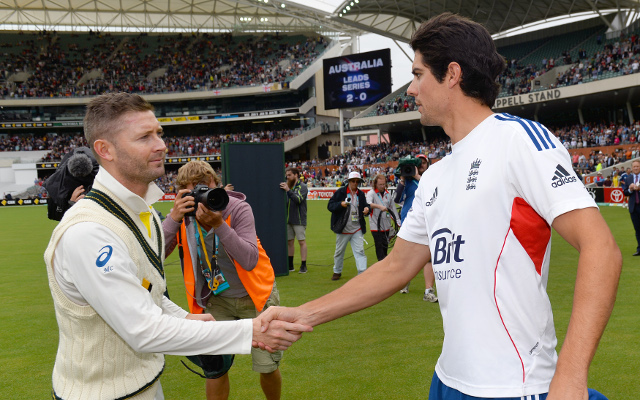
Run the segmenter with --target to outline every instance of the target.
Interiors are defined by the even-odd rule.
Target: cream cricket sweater
[[[158,379],[164,368],[164,355],[156,353],[139,353],[134,351],[95,311],[91,306],[81,306],[68,299],[57,284],[53,270],[53,257],[58,242],[68,227],[81,222],[94,222],[106,226],[119,236],[127,245],[131,258],[138,267],[137,276],[142,284],[144,278],[151,284],[150,294],[155,304],[161,305],[166,286],[164,278],[151,264],[135,236],[124,223],[93,201],[85,200],[78,203],[70,209],[54,231],[45,255],[49,284],[53,299],[59,330],[59,345],[53,372],[53,383],[54,397],[64,399],[153,399],[157,391]],[[96,181],[93,187],[107,194],[134,219],[139,217],[103,186]],[[164,254],[160,254],[160,258],[164,260]]]

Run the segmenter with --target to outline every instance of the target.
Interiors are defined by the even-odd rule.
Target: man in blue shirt
[[[401,215],[401,223],[403,222],[412,205],[421,175],[426,171],[429,166],[429,160],[425,154],[419,154],[415,157],[421,159],[421,164],[417,169],[417,174],[409,178],[401,177],[401,183],[397,186],[395,199],[396,203],[402,203]],[[423,299],[424,301],[437,302],[437,297],[433,289],[435,279],[431,263],[428,263],[423,270],[424,274],[426,287]],[[408,293],[410,282],[400,292],[404,294]]]

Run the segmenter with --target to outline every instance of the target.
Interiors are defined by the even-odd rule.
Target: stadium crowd
[[[574,125],[555,128],[550,128],[568,150],[604,146],[634,144],[639,143],[640,123],[630,124],[602,124],[588,123],[583,125]],[[199,136],[166,136],[165,140],[170,156],[181,156],[214,154],[218,153],[222,142],[264,142],[283,141],[304,131],[298,129],[292,130],[272,130],[231,134]],[[59,160],[70,148],[85,145],[84,138],[79,132],[74,134],[54,136],[28,134],[22,135],[8,135],[4,134],[0,136],[0,151],[17,151],[52,150],[42,161],[52,161]],[[384,148],[388,144],[382,143],[356,154],[351,151],[341,155],[337,155],[323,161],[321,165],[361,164],[373,160],[377,162],[384,162],[403,155],[396,145],[390,149]],[[450,146],[444,142],[431,143],[427,148],[420,148],[420,152],[426,154],[431,158],[442,158]],[[326,142],[322,146],[339,145]]]
[[[167,157],[174,157],[219,154],[222,142],[273,142],[284,141],[303,132],[300,128],[294,130],[270,130],[254,132],[218,135],[196,136],[166,136],[164,140],[167,146]],[[20,151],[51,150],[40,161],[47,162],[60,161],[64,155],[74,148],[87,145],[83,133],[74,134],[53,136],[23,135],[16,135],[4,137],[0,137],[0,151]]]
[[[554,84],[550,88],[560,87],[578,84],[589,81],[603,79],[606,75],[613,76],[637,73],[640,66],[640,44],[636,33],[626,37],[622,34],[618,41],[605,43],[599,51],[589,55],[586,50],[580,49],[577,54],[577,59],[572,59],[569,51],[564,51],[558,59],[544,58],[537,64],[522,65],[515,59],[507,60],[507,68],[497,79],[503,88],[503,95],[509,96],[530,93],[533,81],[548,71],[559,65],[572,65],[569,69],[558,73]],[[599,44],[603,44],[600,38]]]
[[[365,186],[370,186],[374,176],[379,173],[386,175],[390,184],[395,186],[400,178],[395,175],[395,167],[388,164],[408,155],[426,154],[433,162],[443,157],[451,151],[450,141],[434,140],[427,143],[422,142],[382,143],[358,147],[324,160],[315,159],[303,161],[290,162],[286,165],[296,167],[301,171],[301,179],[310,187],[338,187],[343,185],[351,171],[359,172],[362,176]],[[552,130],[560,139],[568,150],[582,148],[586,137],[588,147],[622,144],[633,144],[637,142],[637,136],[640,132],[640,124],[632,126],[622,125],[588,124],[565,127]],[[572,154],[572,160],[575,171],[580,175],[595,172],[633,158],[640,157],[640,148],[633,146],[624,149],[617,149],[610,153],[605,153],[594,149],[588,155]],[[595,180],[599,186],[619,185],[619,178],[623,171],[615,170],[609,177],[610,185],[607,179]],[[174,175],[170,173],[158,181],[162,188],[175,188]],[[326,142],[323,146],[338,146],[338,143]]]
[[[636,74],[640,67],[640,41],[638,35],[633,34],[628,37],[621,36],[619,41],[604,44],[601,50],[589,55],[583,48],[578,51],[577,59],[573,60],[569,51],[564,51],[558,59],[550,58],[542,58],[539,64],[533,64],[521,65],[517,59],[506,60],[508,68],[497,78],[502,87],[501,96],[509,96],[529,93],[532,89],[532,81],[559,65],[571,65],[571,68],[558,73],[554,83],[548,88],[554,88],[573,85],[604,78],[606,74],[610,76]],[[408,111],[417,110],[414,99],[405,92],[396,97],[378,104],[375,111],[376,115],[385,115]]]
[[[245,36],[237,38],[228,33],[217,35],[207,34],[152,36],[142,33],[135,37],[119,37],[107,33],[71,34],[74,40],[70,43],[55,32],[43,31],[24,40],[19,40],[15,44],[5,43],[0,50],[16,46],[21,51],[3,52],[0,58],[0,76],[4,77],[4,82],[0,89],[0,95],[6,98],[58,97],[98,95],[107,92],[122,91],[140,93],[175,92],[267,84],[290,80],[311,64],[328,45],[327,39],[321,36],[307,37],[291,44],[284,35],[265,34],[261,37]],[[27,73],[28,79],[19,82],[19,73]]]
[[[310,187],[330,187],[341,186],[350,172],[357,171],[362,175],[365,185],[371,185],[370,180],[378,173],[385,174],[392,185],[398,184],[398,177],[394,174],[395,168],[390,164],[408,155],[425,154],[434,162],[450,153],[451,147],[449,140],[434,139],[429,142],[406,142],[390,144],[385,142],[372,145],[358,147],[322,160],[316,158],[311,160],[291,162],[287,165],[300,168],[302,180]],[[580,152],[573,152],[572,157],[573,166],[578,175],[590,174],[640,156],[640,149],[637,145],[640,133],[640,123],[629,125],[602,124],[588,123],[590,124],[566,126],[550,129],[569,151],[587,148],[594,148],[590,153]],[[219,154],[222,142],[264,142],[281,141],[299,133],[301,130],[281,130],[205,136],[166,136],[167,157],[176,157]],[[43,163],[60,161],[63,155],[76,147],[86,146],[86,141],[82,133],[55,136],[19,135],[0,137],[0,151],[17,151],[50,150],[42,159]],[[626,171],[616,170],[606,176],[597,175],[596,183],[600,186],[620,186],[620,176]],[[170,172],[165,176],[159,179],[158,183],[166,192],[172,192],[175,188],[175,174]],[[605,154],[597,147],[630,145]],[[320,146],[326,149],[338,147],[340,143],[327,141]]]
[[[376,108],[376,116],[385,115],[411,111],[416,111],[417,107],[415,103],[415,99],[413,96],[409,96],[405,90],[395,98],[390,99],[384,103],[384,101],[379,103]]]
[[[164,140],[167,146],[167,156],[173,157],[219,154],[220,152],[222,143],[227,142],[231,143],[238,142],[280,142],[288,139],[301,133],[300,129],[294,130],[271,130],[256,132],[216,135],[179,137],[177,136],[165,137]]]

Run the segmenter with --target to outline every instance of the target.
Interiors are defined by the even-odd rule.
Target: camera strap
[[[198,259],[202,273],[207,282],[208,287],[211,289],[213,294],[217,295],[228,289],[230,287],[218,265],[217,260],[219,245],[219,240],[218,236],[214,234],[214,252],[211,257],[209,257],[204,240],[206,234],[198,222],[194,219],[196,241],[197,247]]]

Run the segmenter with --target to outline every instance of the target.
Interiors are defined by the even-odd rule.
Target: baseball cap
[[[355,179],[362,180],[360,173],[356,172],[357,171],[351,171],[348,176],[348,180]]]
[[[416,158],[420,158],[423,159],[428,160],[427,156],[423,154],[420,154],[416,155]]]

